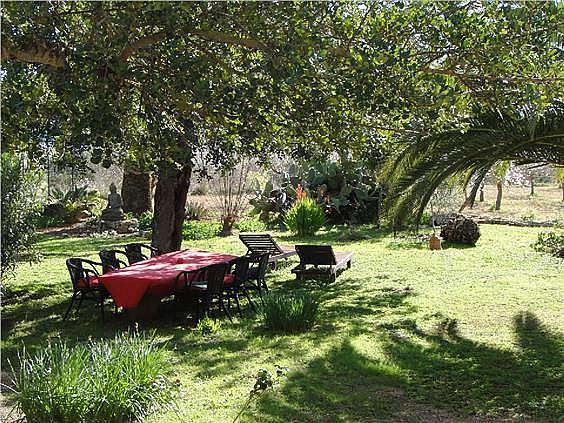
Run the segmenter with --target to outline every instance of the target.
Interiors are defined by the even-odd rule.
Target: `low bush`
[[[221,321],[212,319],[206,315],[201,319],[197,323],[196,330],[200,335],[205,336],[211,335],[217,333],[221,328]]]
[[[287,213],[285,223],[289,230],[301,236],[313,235],[326,224],[327,221],[323,209],[313,199],[305,197],[298,200]]]
[[[533,244],[533,248],[537,251],[542,252],[546,252],[558,257],[564,258],[564,233],[560,233],[552,231],[550,232],[542,232],[538,234],[537,241]]]
[[[184,222],[183,229],[183,236],[184,240],[194,240],[207,239],[217,237],[222,228],[222,223],[215,221],[200,221],[188,220]]]
[[[195,202],[188,202],[186,205],[186,220],[201,220],[205,218],[208,214],[208,210],[206,208],[202,203],[193,201]]]
[[[171,366],[171,362],[164,349],[151,337],[128,333],[122,335],[118,335],[112,340],[97,340],[71,347],[61,341],[48,344],[46,348],[32,356],[24,352],[19,355],[19,365],[14,374],[14,392],[18,407],[28,422],[120,422],[141,419],[147,414],[171,403],[174,396],[175,385],[166,378]]]
[[[261,308],[261,313],[265,326],[270,330],[276,332],[291,333],[302,332],[312,327],[316,322],[318,315],[318,302],[310,293],[298,294],[294,293],[282,294],[276,294],[272,293],[265,296],[263,304]]]
[[[241,232],[261,232],[267,230],[267,225],[263,222],[257,219],[245,219],[235,223],[234,227]]]
[[[152,230],[153,220],[153,212],[150,211],[146,211],[139,215],[138,220],[139,226],[139,230],[144,231]]]

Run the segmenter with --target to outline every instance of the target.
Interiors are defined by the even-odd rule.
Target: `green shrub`
[[[202,203],[198,202],[188,202],[186,205],[186,220],[201,220],[205,218],[208,214],[208,210],[206,208]]]
[[[166,377],[171,367],[171,362],[164,349],[157,344],[153,338],[139,335],[122,334],[111,340],[92,341],[72,347],[61,341],[49,343],[45,349],[32,356],[24,352],[19,355],[19,366],[15,372],[14,391],[18,407],[25,416],[27,422],[120,422],[143,418],[146,414],[166,405],[172,401],[174,393],[174,386]]]
[[[153,220],[153,212],[149,211],[146,211],[139,215],[138,220],[139,226],[139,230],[145,231],[152,230]]]
[[[555,256],[564,258],[564,233],[559,233],[553,231],[549,232],[542,232],[538,234],[537,241],[533,244],[533,248],[537,251],[542,252],[546,252],[555,255]]]
[[[313,235],[326,224],[326,218],[323,210],[313,199],[305,197],[297,201],[288,212],[286,216],[285,223],[289,230],[301,236]]]
[[[183,229],[183,238],[186,240],[194,240],[207,239],[217,237],[222,228],[222,223],[215,221],[190,221],[188,220],[184,222]]]
[[[221,328],[221,321],[212,319],[206,315],[201,319],[199,320],[195,330],[203,336],[211,335],[218,332]]]
[[[257,219],[245,219],[235,223],[234,227],[241,232],[259,232],[267,230],[267,225],[263,222]]]
[[[42,215],[46,218],[51,218],[53,223],[57,225],[75,223],[79,221],[79,217],[83,212],[87,212],[91,214],[98,212],[103,202],[97,190],[90,190],[85,186],[76,188],[65,192],[59,189],[53,189],[53,197],[56,201],[53,203],[45,205]]]
[[[40,208],[37,199],[38,187],[41,174],[25,164],[24,160],[12,153],[1,153],[1,262],[0,273],[5,274],[13,271],[17,261],[26,256],[33,257],[34,228]]]
[[[304,331],[312,327],[316,321],[318,316],[318,302],[310,293],[298,294],[293,293],[287,294],[276,294],[272,293],[265,296],[263,304],[261,308],[261,313],[265,326],[270,330],[275,332],[292,333]]]

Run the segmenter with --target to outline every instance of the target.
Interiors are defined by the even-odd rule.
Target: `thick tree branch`
[[[30,49],[18,50],[11,50],[7,42],[3,40],[1,48],[1,60],[15,60],[32,63],[46,64],[57,68],[61,68],[66,66],[65,58],[62,54],[47,48],[41,47],[35,47]]]

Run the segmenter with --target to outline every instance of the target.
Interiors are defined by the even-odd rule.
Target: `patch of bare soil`
[[[0,371],[0,422],[7,423],[13,423],[21,421],[23,416],[18,413],[15,406],[15,402],[6,394],[12,386],[12,378],[10,373],[5,371]]]

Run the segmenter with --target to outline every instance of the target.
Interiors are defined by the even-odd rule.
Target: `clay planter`
[[[438,237],[434,234],[430,237],[429,242],[429,249],[432,250],[440,250],[442,249],[441,244],[441,238]]]

